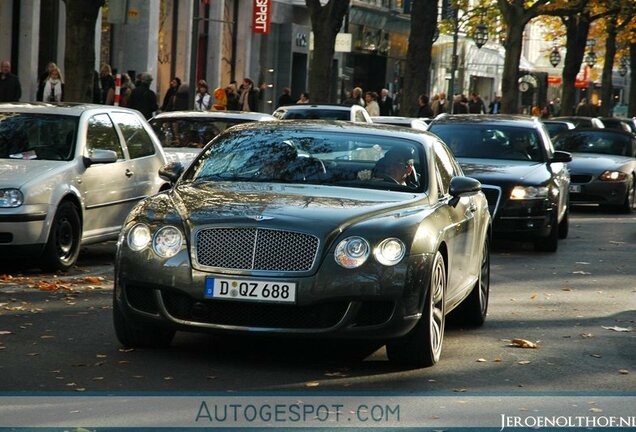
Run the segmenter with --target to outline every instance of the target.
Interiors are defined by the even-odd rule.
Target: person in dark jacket
[[[181,80],[177,77],[172,77],[174,78],[170,81],[170,85],[164,97],[161,107],[161,112],[170,111],[175,111],[175,104],[176,94],[181,84]]]
[[[379,108],[381,116],[391,116],[394,114],[393,107],[393,99],[389,95],[388,89],[385,88],[381,90],[380,96],[377,101]]]
[[[293,105],[294,101],[290,93],[290,88],[288,87],[284,87],[281,95],[278,100],[277,108],[282,106],[286,106]]]
[[[20,100],[21,96],[21,85],[17,76],[11,73],[11,63],[7,60],[3,60],[0,64],[0,102],[16,102]]]
[[[128,103],[128,107],[140,111],[146,119],[150,119],[153,115],[154,112],[158,110],[157,98],[155,92],[150,89],[150,84],[154,78],[148,73],[142,73],[139,78],[140,78],[139,84],[131,93]]]
[[[426,94],[421,94],[418,98],[418,110],[417,117],[424,118],[433,118],[433,112],[429,104],[429,98]]]
[[[258,111],[258,90],[255,88],[254,83],[250,78],[244,78],[243,83],[239,89],[239,106],[242,111]]]

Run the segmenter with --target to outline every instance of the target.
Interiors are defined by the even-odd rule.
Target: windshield
[[[500,125],[478,124],[447,124],[432,124],[428,130],[439,136],[449,147],[458,158],[479,158],[505,160],[544,161],[544,157],[540,137],[535,129],[524,127],[515,127]]]
[[[588,131],[590,132],[579,132],[561,135],[554,140],[554,145],[557,150],[562,150],[570,152],[591,153],[625,156],[630,156],[630,137],[620,134],[611,134]]]
[[[7,159],[71,160],[75,152],[75,139],[78,121],[77,117],[45,114],[39,114],[8,112],[2,112],[0,116],[0,158]]]
[[[150,124],[157,135],[163,147],[202,148],[215,137],[229,128],[235,125],[253,121],[245,119],[224,119],[220,120],[208,118],[161,118],[151,120]]]
[[[250,129],[231,132],[218,137],[185,174],[184,179],[195,181],[231,181],[293,183],[301,183],[407,191],[423,191],[425,180],[422,144],[410,140],[394,138],[385,134],[375,135],[352,133],[327,133],[316,130],[298,130],[290,128],[263,129]]]

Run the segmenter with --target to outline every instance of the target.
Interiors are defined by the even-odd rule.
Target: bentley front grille
[[[203,266],[224,269],[287,272],[303,272],[308,271],[312,268],[318,252],[319,241],[317,237],[302,233],[281,230],[257,228],[205,228],[195,233],[195,239],[196,261]]]

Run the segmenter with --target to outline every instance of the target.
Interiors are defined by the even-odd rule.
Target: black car
[[[537,251],[557,251],[558,238],[566,238],[568,233],[569,195],[568,190],[570,179],[566,164],[572,159],[569,153],[554,150],[546,129],[538,119],[518,116],[496,115],[442,115],[433,120],[428,130],[442,138],[455,154],[465,173],[479,180],[488,199],[493,219],[493,235],[505,238],[532,241]]]
[[[490,212],[477,180],[466,177],[446,146],[432,134],[388,126],[356,125],[349,122],[297,121],[242,125],[231,128],[213,140],[184,172],[179,162],[166,167],[161,172],[175,184],[171,191],[150,197],[132,211],[121,234],[115,266],[114,321],[118,339],[126,346],[159,346],[169,344],[176,330],[377,340],[387,344],[389,359],[414,366],[429,366],[437,362],[441,352],[446,314],[455,308],[459,318],[471,325],[481,325],[486,317],[489,286]]]
[[[549,119],[555,121],[567,121],[573,123],[577,129],[580,128],[605,128],[604,123],[600,119],[596,117],[576,116],[561,116]]]

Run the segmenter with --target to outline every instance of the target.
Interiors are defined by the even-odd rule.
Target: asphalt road
[[[487,323],[480,329],[467,330],[448,324],[440,364],[428,369],[400,370],[390,364],[382,347],[354,347],[347,343],[228,337],[179,333],[169,350],[123,350],[116,340],[112,327],[111,313],[113,242],[84,249],[79,266],[67,275],[43,275],[28,268],[28,264],[4,263],[0,266],[0,392],[100,392],[107,391],[200,392],[233,391],[442,392],[634,392],[636,381],[636,216],[598,212],[594,209],[575,211],[571,216],[570,237],[561,242],[557,253],[535,253],[528,245],[497,243],[492,255],[492,276],[490,308]],[[539,348],[521,348],[510,343],[515,337],[535,343]]]

